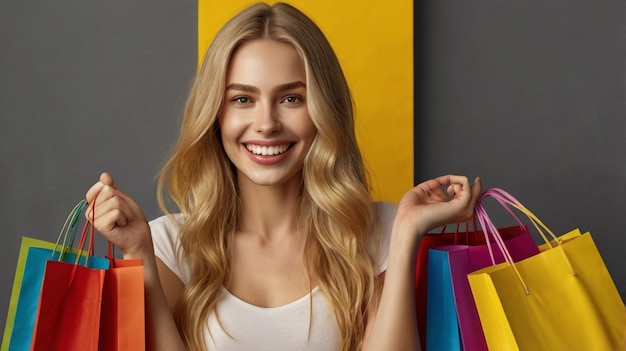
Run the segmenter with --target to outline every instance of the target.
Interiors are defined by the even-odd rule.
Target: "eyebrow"
[[[226,90],[235,90],[254,93],[260,93],[260,89],[254,86],[250,85],[235,83],[227,85]],[[306,84],[301,81],[296,81],[277,86],[273,91],[276,92],[282,92],[302,87],[306,88]]]

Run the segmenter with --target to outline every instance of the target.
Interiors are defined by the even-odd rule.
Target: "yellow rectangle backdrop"
[[[375,1],[352,0],[330,1],[293,0],[288,2],[312,18],[327,36],[339,58],[352,91],[356,107],[356,129],[358,141],[371,176],[375,199],[396,202],[413,184],[413,120],[413,0],[397,0]],[[198,0],[198,62],[202,61],[204,54],[215,34],[228,20],[245,7],[259,1],[247,0]]]

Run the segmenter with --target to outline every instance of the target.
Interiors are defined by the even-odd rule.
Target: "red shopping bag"
[[[97,350],[100,321],[102,290],[104,281],[105,271],[63,262],[53,261],[47,261],[33,337],[32,351],[91,350]]]
[[[98,351],[98,345],[102,294],[106,271],[79,265],[79,255],[74,264],[52,260],[46,263],[31,346],[31,351],[91,350]],[[90,224],[86,223],[82,233],[78,249],[82,250],[87,234],[90,227],[88,254],[93,255],[93,248],[94,230]]]
[[[141,260],[125,260],[111,259],[111,269],[106,271],[103,290],[102,303],[102,312],[100,321],[99,350],[106,351],[124,351],[128,350],[139,351],[145,350],[145,303],[143,266]],[[113,257],[111,246],[109,252],[109,257]]]

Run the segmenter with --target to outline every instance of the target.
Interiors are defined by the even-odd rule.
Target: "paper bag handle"
[[[476,221],[476,216],[474,216],[470,222],[469,220],[463,223],[465,223],[465,233],[466,243],[469,239],[469,232],[470,224],[472,224],[474,230],[478,229],[477,228]],[[453,242],[456,246],[459,242],[459,236],[460,224],[464,222],[457,222],[455,226],[454,237],[454,242]],[[444,234],[447,228],[447,225],[444,225],[441,230],[440,234]]]
[[[59,251],[58,261],[62,261],[65,255],[69,250],[72,246],[75,239],[77,228],[78,221],[84,208],[86,204],[86,200],[80,200],[74,207],[70,212],[67,217],[64,223],[58,236],[54,247],[52,251],[52,258],[55,252]]]
[[[551,243],[547,238],[541,229],[542,228],[550,234],[557,246],[561,246],[561,242],[555,234],[533,213],[511,195],[502,189],[492,188],[480,195],[475,207],[477,217],[486,234],[489,231],[494,238],[508,265],[512,266],[524,288],[527,294],[530,293],[509,252],[505,245],[503,240],[498,230],[487,214],[482,204],[482,200],[487,197],[492,197],[502,205],[509,213],[513,214],[513,211],[508,207],[511,206],[523,213],[529,218],[544,240],[547,243],[552,247]],[[559,250],[562,254],[572,274],[577,275],[564,250]]]

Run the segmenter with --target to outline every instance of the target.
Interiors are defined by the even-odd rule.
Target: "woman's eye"
[[[250,102],[250,98],[243,96],[237,96],[233,98],[232,101],[241,104],[245,104]]]
[[[291,95],[293,96],[288,96],[283,99],[283,102],[288,103],[297,103],[302,101],[302,99],[300,97]]]

